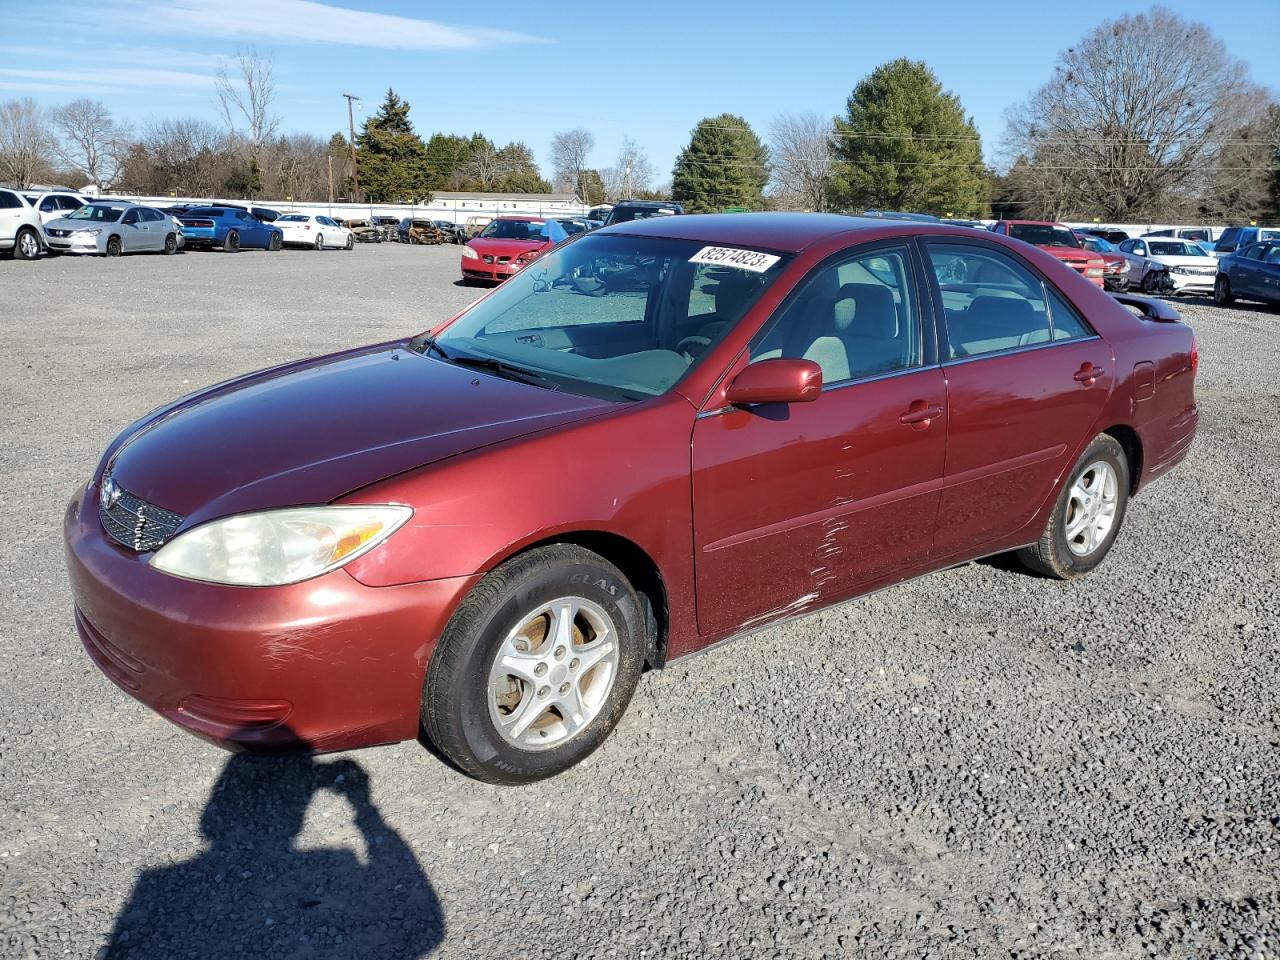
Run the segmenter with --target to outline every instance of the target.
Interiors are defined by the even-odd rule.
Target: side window
[[[80,208],[83,204],[75,197],[64,196],[56,198],[59,206],[62,210],[70,212]]]
[[[1052,335],[1054,341],[1078,339],[1094,335],[1078,311],[1073,308],[1059,292],[1050,285],[1044,284],[1048,294]]]
[[[922,361],[919,312],[914,301],[910,259],[906,248],[894,246],[855,254],[822,268],[806,280],[756,336],[750,347],[751,360],[785,357],[806,358],[822,367],[824,386],[919,366]]]
[[[40,204],[39,208],[41,212],[54,212],[59,206],[57,197],[50,196],[43,199]]]
[[[1221,236],[1215,249],[1224,252],[1230,252],[1236,249],[1237,242],[1237,238],[1240,232],[1238,228],[1228,228]]]
[[[23,205],[17,195],[9,191],[0,190],[0,209],[17,209],[22,207]]]
[[[945,313],[948,341],[945,355],[952,359],[970,357],[1050,341],[1051,334],[1043,284],[1030,270],[1006,254],[988,247],[953,243],[928,242],[926,246],[937,278]]]
[[[126,211],[121,222],[126,225],[139,223],[139,211],[136,209],[131,209]]]
[[[1119,249],[1123,252],[1132,252],[1133,246],[1133,242],[1126,240],[1119,245]]]
[[[1263,244],[1255,244],[1246,248],[1239,252],[1238,256],[1248,259],[1261,259],[1261,254],[1264,248]]]

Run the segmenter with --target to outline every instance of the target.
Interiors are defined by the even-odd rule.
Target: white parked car
[[[284,213],[273,222],[283,231],[283,243],[287,246],[304,246],[316,249],[333,248],[354,249],[354,236],[352,232],[328,216],[296,213]]]
[[[31,206],[37,210],[43,223],[47,225],[50,221],[64,217],[85,205],[88,201],[84,198],[72,193],[64,191],[50,191],[37,194],[29,193],[23,195]]]
[[[0,189],[0,252],[11,252],[16,258],[29,260],[35,259],[46,245],[42,222],[39,213],[26,201],[25,197],[16,191],[8,189]]]
[[[1118,247],[1130,262],[1130,284],[1132,288],[1147,290],[1143,280],[1152,269],[1167,268],[1176,294],[1189,293],[1212,294],[1218,267],[1216,258],[1205,253],[1203,249],[1190,240],[1168,237],[1142,237],[1122,242]]]

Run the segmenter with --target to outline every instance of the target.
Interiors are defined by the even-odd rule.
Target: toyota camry
[[[935,224],[811,214],[744,214],[646,219],[583,234],[542,255],[434,332],[283,365],[213,386],[154,411],[120,433],[66,509],[65,534],[77,629],[89,657],[120,687],[184,729],[237,750],[339,750],[419,737],[472,777],[515,784],[554,775],[590,755],[620,720],[642,673],[716,643],[974,558],[1008,552],[1045,577],[1071,579],[1096,571],[1118,540],[1129,500],[1187,456],[1196,428],[1196,338],[1169,305],[1137,296],[1112,296],[1046,251],[993,234]]]

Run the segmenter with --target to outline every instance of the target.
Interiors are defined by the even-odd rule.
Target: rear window
[[[1012,224],[1009,229],[1009,236],[1037,246],[1053,246],[1080,247],[1079,242],[1073,232],[1066,228],[1052,225],[1034,224]]]
[[[308,219],[306,216],[298,214],[289,214],[280,217],[277,222],[304,222]]]
[[[225,209],[219,208],[198,208],[187,211],[186,216],[215,218],[219,218],[227,216],[229,212]]]

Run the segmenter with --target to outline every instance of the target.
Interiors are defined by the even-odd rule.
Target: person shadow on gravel
[[[187,862],[144,870],[117,920],[109,944],[97,953],[99,960],[270,957],[274,960],[384,960],[406,960],[430,954],[443,940],[444,924],[440,901],[410,848],[370,802],[369,776],[357,762],[347,759],[320,763],[313,757],[257,757],[238,753],[227,762],[202,815],[201,829],[211,848]],[[299,849],[294,845],[314,794],[330,789],[348,800],[367,851],[364,863],[343,839],[337,848]],[[345,827],[345,818],[333,821],[336,828]]]

